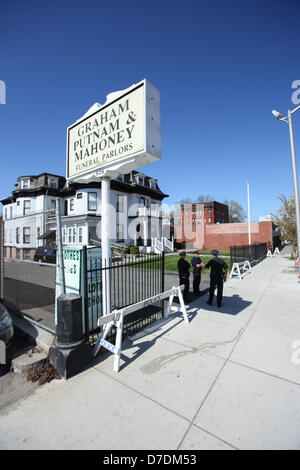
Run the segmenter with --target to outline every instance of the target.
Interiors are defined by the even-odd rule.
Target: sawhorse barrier
[[[252,270],[250,262],[247,260],[246,260],[242,262],[233,263],[232,268],[230,274],[230,279],[234,276],[238,276],[241,281],[243,279],[243,275],[249,272],[252,272]]]
[[[189,323],[185,304],[184,303],[182,294],[183,286],[175,287],[169,290],[149,298],[135,304],[130,305],[119,310],[115,310],[109,314],[99,318],[98,323],[98,327],[104,327],[104,330],[96,342],[93,353],[93,357],[95,357],[102,346],[114,354],[114,364],[113,369],[116,373],[119,371],[122,342],[122,337],[124,317],[133,312],[155,303],[164,299],[169,298],[168,304],[164,313],[164,318],[167,318],[172,311],[182,311],[183,316],[186,323]],[[111,343],[105,339],[113,327],[117,329],[115,344]],[[180,306],[181,308],[173,306],[173,301],[175,296],[179,297]]]
[[[267,255],[266,254],[267,258],[273,258],[273,254],[272,254],[271,250],[268,250]]]

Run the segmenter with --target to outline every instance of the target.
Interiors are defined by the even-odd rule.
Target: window
[[[81,243],[82,243],[83,239],[83,230],[81,226],[78,230],[78,242]]]
[[[150,180],[150,188],[152,189],[156,189],[156,181]]]
[[[24,200],[23,213],[23,215],[27,215],[30,211],[31,207],[31,201],[29,200]]]
[[[23,243],[25,244],[29,244],[30,242],[30,227],[24,227],[23,230]]]
[[[137,176],[136,179],[137,184],[142,185],[144,185],[144,178],[141,176]]]
[[[62,238],[63,244],[66,244],[66,227],[64,226],[62,230]]]
[[[7,219],[7,208],[5,208],[5,219]]]
[[[20,227],[17,227],[16,230],[16,244],[20,244]]]
[[[20,206],[20,200],[17,201],[17,206]]]
[[[40,235],[40,227],[37,227],[37,239],[39,239]]]
[[[72,232],[72,243],[75,244],[76,242],[76,227],[73,227]]]
[[[22,189],[26,189],[29,188],[30,184],[30,179],[28,178],[24,179],[22,179],[21,182],[21,187]]]
[[[120,181],[124,182],[124,174],[118,174],[117,179]]]
[[[13,214],[13,208],[14,207],[10,206],[10,218],[12,218]]]
[[[120,195],[118,195],[117,204],[117,212],[124,212],[124,196]]]
[[[58,181],[53,179],[54,180],[49,179],[48,182],[49,180],[48,184],[50,188],[57,188],[57,185]]]
[[[72,229],[70,226],[68,229],[68,243],[70,243],[71,245],[72,241]]]
[[[70,211],[74,211],[74,199],[70,199]]]
[[[82,199],[83,195],[82,193],[78,193],[77,195],[77,199]]]
[[[117,237],[118,241],[124,241],[124,225],[122,224],[117,224]]]
[[[30,260],[31,256],[31,250],[29,249],[24,249],[23,252],[23,259],[26,260]]]
[[[95,192],[89,192],[88,195],[88,211],[96,211],[97,209],[97,193]]]
[[[211,223],[211,218],[208,218],[208,223]]]
[[[56,208],[56,200],[51,200],[51,213],[54,214],[55,214]]]

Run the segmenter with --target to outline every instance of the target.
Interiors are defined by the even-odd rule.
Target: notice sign
[[[119,161],[126,161],[130,157],[143,155],[145,159],[144,164],[160,158],[161,149],[160,140],[160,104],[159,93],[148,81],[144,80],[138,84],[124,91],[122,95],[104,105],[97,111],[81,120],[68,128],[67,179],[75,179],[79,176],[93,172],[97,170],[107,168]]]

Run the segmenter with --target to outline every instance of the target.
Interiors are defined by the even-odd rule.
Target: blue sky
[[[275,119],[270,112],[275,108],[286,114],[288,108],[294,108],[292,82],[300,79],[299,56],[299,34],[300,1],[291,0],[163,1],[122,1],[106,2],[93,0],[27,1],[1,0],[0,21],[0,79],[6,83],[6,104],[0,104],[0,144],[1,154],[0,199],[10,195],[18,176],[46,172],[65,175],[66,127],[82,116],[94,102],[104,103],[108,93],[125,88],[146,78],[161,92],[162,160],[143,167],[142,171],[158,179],[160,188],[171,196],[164,201],[170,204],[187,197],[194,199],[201,194],[210,194],[219,202],[229,199],[238,200],[247,212],[247,192],[246,181],[250,181],[251,220],[258,220],[259,216],[274,212],[280,207],[279,194],[283,193],[288,197],[293,194],[293,185],[288,125]],[[300,160],[300,111],[294,115],[296,155]]]

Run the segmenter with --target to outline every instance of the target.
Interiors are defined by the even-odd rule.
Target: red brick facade
[[[202,249],[228,249],[232,246],[237,245],[237,246],[246,245],[249,243],[248,232],[248,223],[223,223],[221,224],[206,224],[198,226],[191,224],[185,224],[183,230],[182,227],[175,226],[175,239],[179,242],[187,242],[195,248]],[[273,235],[272,222],[268,221],[269,222],[251,222],[251,244],[260,243],[264,243],[273,244]]]

